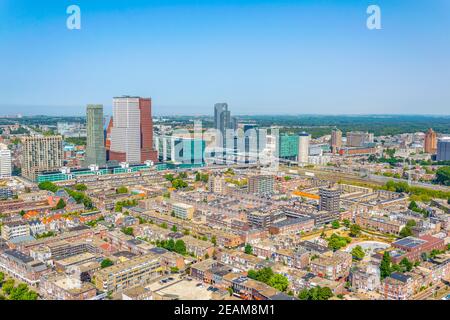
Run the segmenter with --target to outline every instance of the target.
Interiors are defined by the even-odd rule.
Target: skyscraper
[[[309,134],[304,132],[303,132],[299,134],[299,138],[298,143],[299,143],[298,150],[298,161],[300,164],[304,164],[308,163],[309,152],[310,138],[311,138]]]
[[[431,127],[425,134],[424,149],[425,152],[431,154],[436,154],[437,150],[437,136],[436,131],[435,133]]]
[[[35,181],[39,172],[53,170],[61,168],[63,163],[63,157],[62,136],[50,136],[44,137],[30,136],[23,138],[22,165],[22,176],[34,181]]]
[[[437,155],[436,160],[439,161],[450,161],[450,137],[446,137],[439,139],[437,145]]]
[[[106,163],[106,153],[104,140],[103,119],[103,105],[87,105],[87,142],[85,164],[87,166],[94,164],[100,166],[104,166]]]
[[[113,125],[111,132],[110,160],[115,160],[121,162],[138,163],[142,163],[148,160],[155,162],[157,161],[157,153],[153,148],[153,123],[151,113],[151,99],[138,97],[122,96],[124,97],[117,97],[113,99]]]
[[[337,153],[342,146],[342,130],[341,132],[338,128],[332,130],[331,141],[331,147],[332,151],[334,154]]]
[[[217,131],[221,133],[221,137],[216,139],[217,146],[220,147],[226,148],[227,139],[230,140],[230,145],[232,142],[234,134],[227,134],[227,129],[231,129],[236,130],[237,128],[237,118],[231,117],[231,113],[228,109],[228,103],[217,103],[214,107],[214,126]],[[231,147],[233,146],[228,146]]]
[[[12,172],[11,165],[11,152],[7,147],[5,144],[0,143],[0,179],[4,178],[8,178],[11,177]]]

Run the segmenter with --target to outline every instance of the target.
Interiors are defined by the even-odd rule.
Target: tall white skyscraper
[[[122,154],[126,157],[120,160],[132,163],[141,163],[140,130],[140,118],[139,97],[120,97],[113,99],[113,127],[111,131],[111,152],[114,153]]]
[[[299,164],[307,164],[308,162],[309,152],[309,148],[311,136],[308,134],[304,132],[303,132],[299,134],[298,157],[298,160]]]
[[[5,144],[0,144],[0,178],[7,178],[11,177],[12,172],[11,165],[11,152],[7,147]]]

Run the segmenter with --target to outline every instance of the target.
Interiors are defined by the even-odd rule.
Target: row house
[[[348,277],[352,263],[352,258],[351,254],[344,252],[340,251],[336,251],[331,257],[323,255],[315,259],[310,262],[310,266],[311,272],[321,277],[333,280],[344,279]]]

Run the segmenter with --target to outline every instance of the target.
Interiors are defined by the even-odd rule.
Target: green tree
[[[211,241],[215,247],[216,245],[217,247],[217,240],[216,236],[212,236]]]
[[[439,168],[436,172],[436,182],[443,185],[450,186],[450,166],[444,166],[446,167]]]
[[[361,246],[357,245],[352,249],[351,253],[353,257],[354,258],[358,260],[362,260],[364,258],[365,254],[365,253]]]
[[[382,262],[381,260],[380,267],[380,273],[381,279],[383,279],[390,276],[392,272],[391,265],[391,257],[388,251],[385,251],[383,255]]]
[[[121,229],[122,232],[127,235],[133,236],[134,234],[134,229],[131,227],[125,227]]]
[[[349,228],[351,224],[350,220],[346,219],[343,220],[343,225],[347,228]]]
[[[282,292],[286,291],[287,288],[289,284],[288,279],[284,276],[280,274],[275,274],[271,277],[270,277],[267,283],[270,286]]]
[[[10,295],[10,294],[14,287],[15,283],[14,279],[9,279],[5,281],[2,286],[2,290],[6,295]]]
[[[412,236],[412,231],[410,227],[408,226],[406,226],[402,228],[399,234],[400,237],[403,238],[410,236]]]
[[[246,254],[251,254],[253,253],[253,249],[251,245],[247,243],[245,246],[244,250]]]
[[[60,198],[55,208],[56,210],[60,210],[65,208],[66,206],[66,205],[65,201],[61,198],[61,200]]]
[[[111,262],[111,260],[107,258],[105,259],[101,262],[101,267],[102,269],[112,266],[114,264],[112,260]]]
[[[338,220],[336,220],[331,223],[333,229],[337,229],[340,228],[340,224]]]
[[[128,192],[128,188],[124,186],[121,186],[117,188],[116,191],[117,194],[127,194]]]
[[[174,232],[177,232],[178,230],[176,225],[173,225],[171,230]]]
[[[403,258],[400,262],[400,266],[401,266],[406,270],[404,271],[410,272],[413,268],[414,266],[415,265],[406,258]]]
[[[84,184],[76,184],[74,188],[76,189],[74,190],[81,191],[85,191],[87,190],[87,186]]]
[[[349,233],[351,237],[356,237],[360,236],[361,232],[361,228],[360,226],[356,224],[352,224],[350,227],[350,231]]]
[[[54,193],[54,192],[58,191],[58,187],[53,183],[51,182],[42,182],[38,184],[38,188],[41,190],[43,190],[50,191]]]
[[[178,240],[175,243],[174,250],[177,254],[178,253],[182,255],[185,255],[187,252],[186,246],[183,240]]]

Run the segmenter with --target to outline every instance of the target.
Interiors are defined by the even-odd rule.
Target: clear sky
[[[212,114],[215,102],[228,102],[233,114],[318,114],[403,113],[450,114],[450,0],[299,0],[295,1],[281,0],[145,0],[0,0],[0,114],[24,113],[31,114],[80,115],[87,103],[101,103],[110,108],[113,96],[128,94],[153,98],[154,114]],[[382,30],[368,30],[366,26],[367,8],[371,4],[380,5],[382,15]],[[81,30],[66,29],[67,7],[75,3],[81,7]]]

